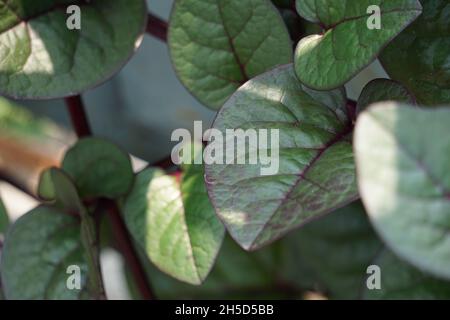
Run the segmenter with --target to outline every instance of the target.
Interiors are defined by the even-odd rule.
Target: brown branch
[[[78,95],[73,97],[69,97],[65,99],[68,109],[72,123],[74,129],[78,137],[80,138],[92,135],[92,131],[91,131],[87,117],[82,99],[80,95]]]
[[[167,22],[156,16],[151,13],[149,13],[146,31],[149,35],[151,35],[164,42],[167,42],[168,25]]]
[[[108,214],[119,249],[123,254],[127,262],[131,272],[134,276],[136,284],[140,292],[143,299],[150,300],[156,299],[149,284],[149,282],[146,273],[136,252],[128,230],[121,216],[118,206],[114,201],[106,199],[102,199],[101,202]]]

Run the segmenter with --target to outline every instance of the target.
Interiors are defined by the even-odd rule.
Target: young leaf
[[[418,109],[392,102],[373,105],[360,115],[357,121],[355,133],[355,145],[359,190],[368,213],[374,226],[390,248],[398,255],[419,268],[441,277],[450,278],[450,244],[447,238],[448,229],[450,225],[450,173],[449,169],[450,159],[450,108],[430,110]]]
[[[344,84],[375,59],[383,47],[399,34],[406,27],[420,15],[422,9],[419,0],[391,0],[387,1],[375,0],[297,0],[297,9],[300,15],[309,21],[321,24],[325,30],[323,34],[310,36],[303,39],[298,43],[295,55],[295,69],[300,81],[309,87],[319,90],[327,90],[336,88]],[[369,29],[370,19],[377,19],[367,11],[375,4],[381,9],[380,14],[381,29]]]
[[[23,216],[12,226],[7,234],[2,253],[1,270],[2,281],[5,298],[10,299],[83,299],[90,298],[87,290],[87,266],[83,253],[80,237],[79,221],[74,217],[49,207],[42,206],[35,209]],[[70,275],[66,273],[67,268],[72,265],[78,266],[81,271],[81,290],[70,290],[66,285],[67,280]]]
[[[72,177],[77,187],[82,198],[89,197],[105,197],[113,199],[125,195],[130,189],[133,182],[134,176],[129,156],[115,145],[107,141],[96,138],[85,138],[77,142],[65,155],[62,165],[63,169]]]
[[[255,129],[259,137],[259,144],[247,145],[246,150],[238,150],[238,155],[233,151],[233,165],[223,159],[207,165],[205,179],[210,197],[218,215],[225,224],[232,237],[245,249],[256,249],[280,237],[289,231],[319,216],[332,211],[358,198],[350,133],[352,129],[351,120],[347,114],[345,93],[343,89],[327,92],[317,92],[302,86],[295,76],[292,65],[287,65],[273,70],[251,80],[239,89],[222,108],[215,121],[213,127],[225,136],[228,129],[243,129],[247,135],[247,129]],[[256,149],[259,154],[257,164],[238,164],[242,157],[239,153]],[[267,175],[261,174],[269,165],[263,165],[261,154],[270,153],[272,171]],[[274,137],[267,139],[269,147],[259,145],[265,137],[263,129],[270,129],[266,132],[269,136],[279,132],[279,144]],[[226,137],[226,150],[230,141],[234,150],[234,135]]]
[[[432,277],[416,269],[402,261],[389,251],[384,250],[373,263],[381,268],[381,288],[376,290],[369,290],[364,286],[363,298],[368,299],[389,300],[406,299],[410,300],[419,299],[423,300],[428,299],[450,299],[450,283]]]
[[[161,170],[150,168],[138,174],[133,188],[125,203],[124,212],[127,225],[137,242],[143,247],[151,261],[160,269],[179,280],[193,284],[199,284],[203,282],[211,269],[221,245],[224,233],[224,228],[217,218],[207,196],[203,181],[203,168],[198,165],[194,165],[183,174],[181,184],[176,177],[166,175]]]
[[[232,93],[242,84],[253,77],[275,66],[292,62],[292,47],[288,32],[279,13],[269,0],[242,0],[238,1],[218,0],[176,0],[173,9],[170,21],[168,41],[172,60],[176,71],[181,81],[192,94],[208,107],[214,109],[219,109]]]
[[[9,224],[9,218],[5,207],[0,197],[0,235],[4,233],[6,230]]]
[[[403,32],[382,52],[380,59],[386,71],[390,77],[401,82],[409,88],[414,94],[420,104],[434,106],[444,104],[450,104],[450,71],[448,64],[450,53],[450,15],[448,15],[448,0],[421,0],[423,7],[423,12],[422,16]]]
[[[140,44],[145,26],[147,14],[145,0],[75,1],[47,0],[42,1],[11,0],[13,1],[0,1],[0,94],[16,98],[54,98],[75,95],[100,84],[116,73],[126,62]],[[80,8],[81,28],[72,30],[66,25],[70,15],[66,14],[67,7],[75,2]]]
[[[299,231],[296,237],[294,256],[310,266],[315,272],[321,283],[326,289],[329,297],[340,299],[355,299],[359,297],[361,285],[367,276],[366,270],[383,246],[373,230],[367,218],[362,204],[358,201],[314,222],[309,224]]]
[[[358,114],[368,107],[370,105],[377,102],[388,101],[405,102],[403,103],[415,104],[415,99],[409,91],[404,86],[397,82],[387,79],[375,79],[367,84],[362,91],[357,103],[357,112]]]

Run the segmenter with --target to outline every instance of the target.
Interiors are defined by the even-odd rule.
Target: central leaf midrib
[[[346,128],[323,146],[318,152],[315,156],[310,162],[298,175],[298,177],[292,186],[286,194],[276,209],[267,220],[254,238],[249,247],[252,248],[256,244],[259,237],[263,234],[265,229],[268,224],[272,219],[278,212],[286,202],[289,198],[291,194],[295,191],[298,186],[303,180],[308,180],[304,177],[314,165],[321,157],[326,151],[334,145],[345,139],[346,136],[351,132],[353,128],[351,124],[348,124]]]

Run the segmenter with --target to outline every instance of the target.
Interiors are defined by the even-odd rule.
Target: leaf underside
[[[31,1],[27,0],[0,0],[0,93],[9,97],[34,99],[63,97],[77,94],[100,84],[112,76],[123,66],[139,45],[142,37],[146,20],[146,5],[144,0],[96,0],[88,1],[50,0]],[[69,30],[65,22],[69,16],[65,8],[74,3],[81,7],[81,30]]]
[[[297,9],[300,15],[312,22],[320,23],[326,31],[320,35],[315,35],[304,38],[298,43],[295,55],[295,70],[301,82],[311,88],[319,90],[328,90],[336,88],[344,84],[375,59],[384,46],[388,43],[420,15],[422,9],[419,0],[343,0],[339,1],[329,0],[297,0]],[[381,10],[381,29],[369,29],[367,25],[370,16],[367,12],[368,7],[378,5]]]
[[[291,39],[280,15],[269,0],[243,0],[239,1],[219,0],[177,0],[174,5],[170,21],[168,41],[173,64],[180,80],[192,94],[206,106],[213,109],[219,109],[226,100],[240,85],[257,75],[275,66],[292,62],[293,57]]]
[[[355,132],[355,146],[357,165],[359,190],[365,206],[373,224],[387,245],[398,255],[419,268],[440,277],[450,278],[450,243],[447,236],[450,225],[450,173],[449,169],[450,157],[450,126],[450,108],[442,108],[433,110],[419,109],[391,102],[373,105],[359,116]]]
[[[345,93],[343,89],[327,92],[314,91],[304,87],[296,78],[291,64],[273,70],[253,79],[240,88],[221,109],[213,126],[225,135],[226,129],[279,129],[279,171],[274,175],[261,175],[261,169],[267,167],[259,161],[257,165],[238,164],[237,154],[234,155],[233,164],[207,164],[205,179],[210,197],[218,215],[225,224],[232,237],[245,249],[256,249],[280,237],[289,231],[314,218],[342,206],[358,197],[356,187],[355,172],[350,133],[352,129],[350,120],[347,114]],[[268,138],[269,154],[273,151]],[[263,150],[255,146],[260,154]]]

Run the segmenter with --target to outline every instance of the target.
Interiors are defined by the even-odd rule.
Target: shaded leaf
[[[441,277],[450,278],[450,244],[447,237],[450,224],[450,173],[449,169],[450,157],[450,126],[450,108],[444,108],[433,110],[416,109],[409,106],[391,102],[373,105],[359,116],[355,132],[355,148],[357,164],[359,190],[368,213],[374,226],[387,245],[398,255],[419,268]]]
[[[375,0],[297,0],[297,9],[300,15],[312,22],[319,23],[325,30],[323,34],[310,36],[302,39],[298,44],[295,55],[295,69],[300,81],[309,87],[319,90],[327,90],[336,88],[346,83],[361,70],[375,60],[382,48],[393,39],[405,28],[419,16],[422,10],[419,0],[391,0],[387,1]],[[369,6],[378,5],[381,11],[381,29],[368,29],[368,23],[371,15],[367,13]]]
[[[99,197],[116,198],[125,195],[130,189],[133,182],[134,176],[129,155],[110,142],[96,138],[85,138],[77,142],[66,154],[62,163],[62,167],[73,179],[77,187],[82,198],[89,197]]]
[[[450,70],[448,66],[450,61],[450,25],[449,4],[447,0],[421,0],[423,7],[423,15],[403,32],[381,53],[380,60],[390,77],[401,82],[414,93],[419,104],[434,106],[444,104],[450,104]]]
[[[332,298],[341,299],[355,299],[359,297],[361,288],[367,276],[366,271],[368,266],[372,264],[374,258],[383,246],[373,230],[367,218],[362,204],[358,201],[309,224],[295,234],[296,242],[291,244],[297,249],[293,250],[292,257],[311,267],[325,292]],[[298,277],[293,268],[292,280]]]
[[[226,0],[176,0],[171,15],[168,40],[173,63],[179,78],[189,91],[208,107],[217,110],[239,86],[253,77],[275,66],[292,62],[292,55],[291,42],[287,29],[275,7],[267,0],[256,1],[252,0],[230,1]]]
[[[368,290],[366,286],[363,295],[364,299],[386,299],[391,300],[406,299],[410,300],[415,299],[450,299],[450,283],[432,277],[426,274],[421,272],[410,265],[402,261],[389,251],[385,250],[377,258],[373,263],[380,267],[381,273],[381,289],[377,290]]]
[[[12,225],[7,234],[2,253],[1,272],[4,294],[7,299],[82,299],[89,298],[86,288],[87,278],[87,265],[84,258],[80,235],[79,221],[74,217],[65,214],[49,207],[38,207],[20,218]],[[66,285],[68,275],[65,270],[72,265],[80,266],[82,278],[81,282],[82,290],[69,290]]]
[[[53,0],[39,1],[14,0],[1,0],[0,6],[0,91],[2,95],[18,98],[53,98],[74,95],[100,84],[116,73],[127,61],[141,42],[146,20],[146,5],[144,0],[116,0],[104,1],[100,0],[84,1]],[[66,13],[67,6],[76,3],[81,7],[81,30],[69,30],[65,21],[70,17]]]
[[[347,114],[345,93],[342,89],[329,92],[319,92],[306,88],[296,78],[291,64],[273,70],[253,79],[239,89],[222,108],[213,125],[224,137],[227,129],[254,129],[264,137],[264,133],[261,129],[279,130],[279,146],[275,137],[276,131],[266,131],[274,137],[267,139],[268,145],[267,149],[254,144],[238,145],[238,152],[231,154],[233,164],[217,164],[229,162],[219,156],[215,164],[206,165],[206,174],[205,178],[210,197],[218,215],[225,224],[232,237],[245,249],[256,249],[280,237],[289,231],[319,216],[332,211],[358,198],[356,187],[354,164],[350,134],[352,130],[351,121]],[[257,164],[238,164],[242,160],[249,163],[247,152],[257,150],[260,155],[268,150],[273,160],[271,164],[273,171],[262,173],[269,165],[263,165],[259,156]],[[226,137],[226,145],[234,142],[234,135]],[[221,150],[224,145],[214,141],[208,148],[218,145]]]
[[[404,86],[397,82],[387,79],[375,79],[370,82],[366,85],[361,93],[357,103],[357,113],[361,112],[365,109],[371,104],[378,102],[387,101],[391,101],[402,102],[411,104],[415,104],[415,99],[409,91]]]
[[[167,175],[159,169],[147,169],[137,175],[135,184],[125,203],[124,210],[126,224],[138,243],[142,246],[149,258],[158,268],[179,280],[193,284],[199,284],[203,282],[211,269],[221,245],[224,233],[224,228],[217,218],[207,196],[203,181],[203,170],[201,166],[193,165],[183,173],[182,181],[177,181],[177,177]]]

